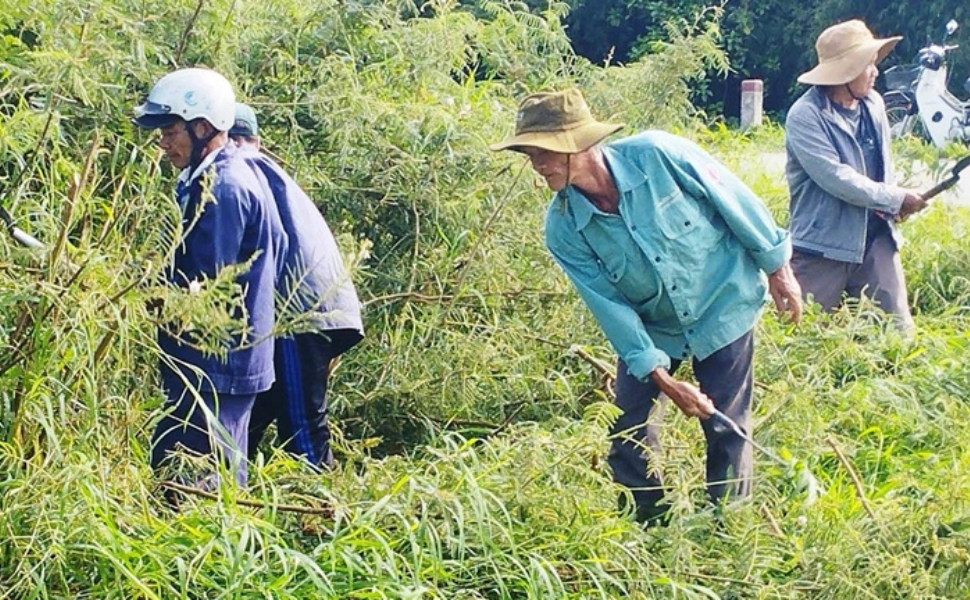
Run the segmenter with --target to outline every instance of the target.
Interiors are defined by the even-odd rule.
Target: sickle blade
[[[959,177],[960,172],[967,168],[970,164],[970,155],[967,155],[959,160],[954,166],[951,172],[953,177]]]

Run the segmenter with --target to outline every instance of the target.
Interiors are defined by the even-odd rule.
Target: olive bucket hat
[[[506,150],[521,151],[525,147],[533,147],[560,153],[572,154],[584,151],[622,128],[622,124],[601,123],[594,119],[579,89],[569,89],[561,92],[547,92],[531,94],[521,102],[516,116],[514,136],[506,140],[489,146],[492,151]]]
[[[822,32],[815,43],[818,56],[818,65],[809,71],[797,77],[799,82],[812,85],[842,85],[850,82],[863,73],[870,61],[875,57],[875,63],[880,62],[895,46],[903,37],[898,36],[882,39],[875,38],[862,20],[854,19],[831,26]]]

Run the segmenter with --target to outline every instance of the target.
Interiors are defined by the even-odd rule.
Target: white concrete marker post
[[[762,80],[756,79],[742,80],[741,89],[741,128],[744,130],[749,130],[762,124],[763,97],[763,84]]]

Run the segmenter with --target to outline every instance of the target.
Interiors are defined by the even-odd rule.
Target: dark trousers
[[[641,381],[630,375],[624,362],[619,360],[616,385],[616,403],[623,412],[614,425],[609,460],[615,481],[631,489],[638,519],[647,520],[661,515],[665,509],[658,505],[664,496],[659,461],[661,454],[660,436],[664,404],[656,401],[661,391],[652,380]],[[700,388],[722,412],[737,422],[743,430],[750,431],[750,404],[752,388],[753,330],[703,360],[694,359],[692,365]],[[708,419],[701,422],[707,445],[706,477],[708,494],[712,502],[736,496],[745,496],[750,493],[753,464],[751,447],[733,432],[717,427]],[[681,362],[674,360],[671,366],[671,373],[676,372]]]
[[[252,413],[249,431],[249,457],[254,458],[260,441],[269,425],[275,420],[277,427],[277,434],[287,452],[304,458],[314,466],[329,466],[333,463],[328,418],[327,387],[331,360],[339,354],[341,349],[334,337],[313,333],[306,333],[276,339],[274,361],[276,380],[271,389],[258,395]]]
[[[157,423],[152,436],[151,465],[156,472],[163,471],[171,461],[173,452],[180,451],[199,456],[213,455],[227,463],[235,472],[239,486],[245,486],[247,482],[247,449],[249,421],[256,394],[243,395],[217,394],[213,392],[195,392],[183,386],[169,386],[166,390],[169,412]],[[211,471],[183,483],[206,486],[202,481],[211,475]]]

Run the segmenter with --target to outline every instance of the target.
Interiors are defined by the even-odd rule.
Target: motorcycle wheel
[[[887,106],[886,112],[890,128],[891,136],[895,139],[904,137],[913,133],[918,116],[909,113],[909,109],[906,106],[900,105],[894,106]]]
[[[914,106],[913,101],[901,95],[897,96],[886,97],[886,112],[892,138],[897,139],[912,135],[924,140],[928,139],[917,113],[913,112]]]

